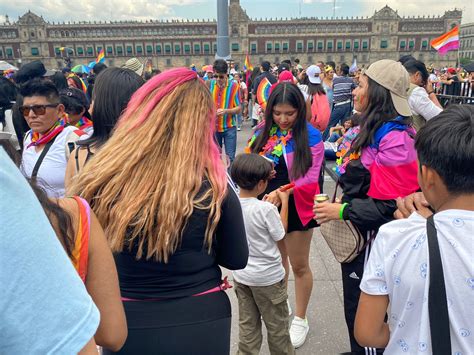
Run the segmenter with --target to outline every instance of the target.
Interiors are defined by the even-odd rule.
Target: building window
[[[217,43],[213,43],[213,52],[216,53],[217,51]]]
[[[185,61],[186,68],[187,66],[188,68],[191,64],[191,59],[190,58],[186,58]]]
[[[239,44],[237,43],[232,43],[231,48],[233,52],[238,52],[239,50]]]
[[[314,49],[314,42],[312,41],[308,41],[307,44],[308,51],[313,51]]]
[[[0,47],[0,57],[3,57],[3,51]]]
[[[112,54],[113,52],[113,47],[111,46],[107,46],[107,52],[108,54]]]
[[[6,48],[6,53],[7,57],[13,57],[13,49],[11,48]]]
[[[39,49],[34,47],[32,48],[31,49],[31,55],[36,56],[40,55],[39,54]]]
[[[184,53],[186,54],[190,54],[191,50],[191,48],[190,44],[185,44],[184,47]]]
[[[428,46],[428,40],[423,40],[422,43],[422,49],[426,49]]]
[[[384,49],[388,48],[388,41],[386,40],[382,40],[380,46],[380,48]]]
[[[337,44],[337,49],[340,50],[342,49],[343,45],[342,41],[338,41]]]
[[[126,48],[127,54],[131,54],[133,51],[133,50],[132,46],[127,46]]]
[[[172,59],[168,58],[166,60],[166,66],[171,66],[171,60]]]
[[[77,54],[82,56],[84,54],[84,50],[83,47],[77,47],[76,50]]]
[[[137,45],[139,46],[136,46],[136,49],[137,53],[141,54],[143,51],[143,47],[141,45]]]
[[[284,53],[288,52],[289,48],[289,43],[287,42],[283,42],[282,45],[283,52],[286,52]]]
[[[271,52],[272,50],[272,42],[267,42],[266,45],[266,50],[267,52]]]
[[[123,47],[121,46],[117,46],[116,49],[117,54],[122,55],[123,51]]]
[[[403,49],[406,47],[406,42],[407,41],[403,40],[401,41],[400,42],[400,48]]]
[[[274,47],[276,52],[279,52],[280,50],[280,44],[279,42],[275,42]]]
[[[346,50],[351,49],[351,42],[350,41],[346,41],[345,46]]]
[[[170,44],[166,44],[165,47],[165,52],[166,54],[170,54],[171,52],[171,46]]]
[[[359,49],[359,42],[358,41],[354,41],[354,49]]]
[[[87,47],[87,54],[89,55],[93,55],[93,48],[91,47]]]
[[[367,41],[363,41],[362,44],[362,48],[364,49],[368,49],[368,42]]]
[[[57,48],[56,46],[55,50],[55,54],[56,56],[60,56],[61,54],[61,52],[58,46]]]
[[[330,50],[334,49],[333,48],[333,42],[332,41],[328,41],[327,44],[327,48]]]
[[[412,41],[409,41],[409,49],[413,49],[415,44],[414,40],[410,40]]]
[[[147,45],[146,47],[146,51],[149,55],[150,54],[153,52],[153,46],[151,45]]]
[[[296,46],[297,51],[300,52],[303,50],[303,42],[301,41],[297,41]]]
[[[204,52],[205,54],[209,54],[210,52],[210,45],[209,43],[205,43],[203,46]]]
[[[161,54],[162,50],[162,46],[160,45],[156,45],[155,50],[156,48],[156,53],[159,54]]]
[[[179,44],[175,44],[174,47],[174,53],[176,54],[180,54],[181,50],[181,45]]]
[[[320,41],[318,41],[317,46],[318,50],[323,50],[324,47],[324,43]]]
[[[257,44],[255,43],[251,43],[251,53],[254,54],[257,52]]]
[[[201,51],[201,45],[197,43],[195,44],[194,45],[194,52],[195,54],[199,54]]]

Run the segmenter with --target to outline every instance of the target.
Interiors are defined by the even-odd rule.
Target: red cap
[[[449,68],[448,67],[447,72],[451,74],[456,74],[456,69],[454,68]]]
[[[294,79],[294,78],[291,72],[286,70],[282,72],[281,72],[278,79],[279,82],[289,82],[293,83]]]

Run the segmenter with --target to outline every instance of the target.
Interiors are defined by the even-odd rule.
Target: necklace
[[[291,139],[292,137],[292,130],[281,130],[277,125],[273,125],[270,130],[269,135],[267,142],[259,154],[271,160],[276,166],[279,162],[279,160],[283,153],[283,149]],[[249,147],[251,147],[256,137],[255,134],[249,142]]]

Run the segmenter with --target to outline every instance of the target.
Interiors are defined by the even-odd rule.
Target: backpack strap
[[[90,217],[90,207],[88,203],[83,199],[78,196],[73,196],[78,205],[79,209],[79,221],[78,226],[75,237],[75,243],[73,253],[73,263],[76,270],[84,283],[86,280],[88,264],[88,252],[90,233],[91,220]]]
[[[442,263],[437,235],[437,231],[434,221],[434,214],[427,219],[427,228],[429,256],[429,284],[428,305],[430,325],[432,352],[433,355],[451,354],[450,326],[445,283]]]
[[[57,136],[56,134],[48,143],[47,142],[43,149],[33,169],[31,176],[31,181],[36,182],[38,171],[46,155],[53,144]]]

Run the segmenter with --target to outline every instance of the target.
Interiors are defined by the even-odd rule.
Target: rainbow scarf
[[[258,104],[262,107],[263,110],[265,110],[267,105],[268,98],[269,98],[272,85],[271,84],[269,80],[265,76],[261,81],[258,86],[256,94]]]
[[[52,127],[41,137],[39,133],[37,132],[30,131],[31,143],[27,147],[28,150],[32,146],[38,146],[46,144],[53,139],[62,132],[67,123],[67,116],[63,114],[63,116],[58,118],[58,119]]]
[[[231,109],[240,106],[240,100],[239,95],[240,85],[236,81],[232,80],[228,80],[227,86],[223,88],[218,87],[216,80],[211,80],[210,85],[210,91],[215,103],[216,109],[222,108],[227,109]],[[216,128],[217,132],[223,132],[230,128],[236,126],[236,122],[235,115],[228,114],[224,114],[217,117]]]
[[[75,124],[76,125],[74,126],[82,130],[92,126],[93,124],[91,120],[84,116]]]
[[[294,159],[294,151],[296,147],[294,143],[294,138],[291,133],[285,136],[281,135],[280,139],[282,151],[282,156],[284,157],[288,170],[290,181],[295,184],[293,191],[297,213],[303,225],[307,225],[311,221],[314,216],[313,211],[314,195],[318,194],[320,190],[318,182],[321,168],[324,157],[324,146],[320,131],[314,128],[311,124],[307,123],[307,130],[309,146],[312,157],[312,164],[304,176],[297,178],[290,177]],[[256,132],[249,141],[248,146],[245,151],[250,152],[253,144],[257,136],[261,133],[261,129],[257,128]],[[259,154],[265,156],[265,149],[270,150],[272,145],[276,147],[277,144],[273,145],[267,143]],[[281,137],[289,137],[284,140],[284,145]],[[273,161],[273,149],[271,158]]]

